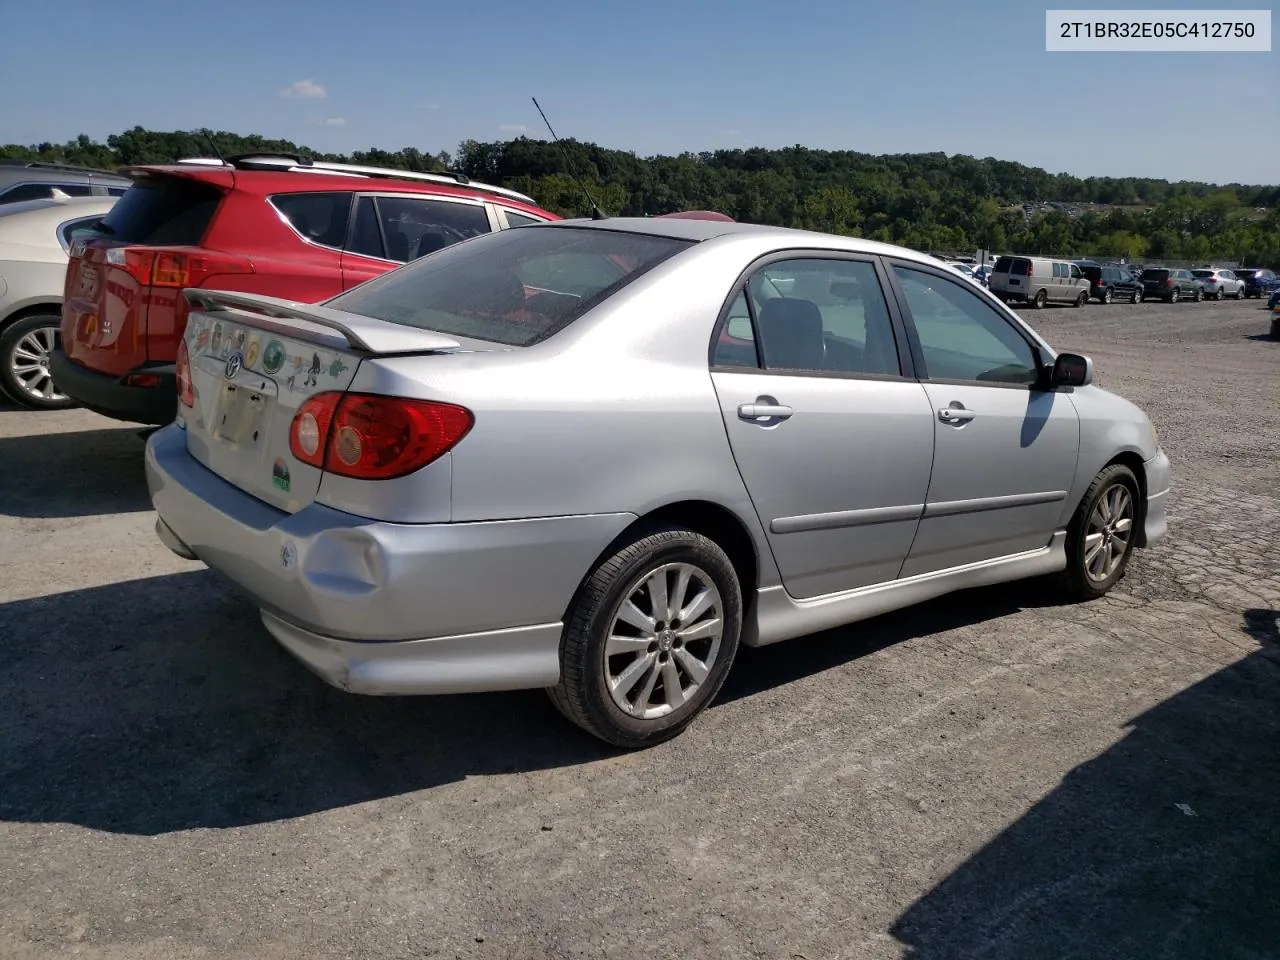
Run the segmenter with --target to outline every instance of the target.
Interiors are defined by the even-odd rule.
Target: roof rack
[[[470,180],[464,173],[453,171],[423,173],[392,168],[319,161],[298,155],[278,153],[235,154],[222,161],[217,159],[199,158],[182,159],[178,163],[223,166],[244,170],[272,170],[408,180],[466,186],[471,189],[513,199],[534,206],[538,205],[534,199],[524,194],[502,187]]]
[[[43,161],[29,161],[17,159],[0,159],[0,166],[17,167],[32,169],[39,169],[98,174],[116,177],[121,176],[113,171],[101,168],[95,168],[72,164]]]

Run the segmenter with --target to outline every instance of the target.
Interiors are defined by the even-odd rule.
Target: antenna
[[[598,220],[608,219],[607,215],[599,208],[583,180],[580,176],[569,154],[555,132],[536,98],[531,98],[553,138],[554,141],[559,148],[571,175],[585,196],[592,210],[592,220]]]
[[[201,132],[209,144],[217,160],[224,165],[228,165],[218,148],[211,132],[208,128],[202,128]]]

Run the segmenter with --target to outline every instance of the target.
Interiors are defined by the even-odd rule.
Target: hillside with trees
[[[851,151],[755,148],[647,157],[568,140],[563,145],[604,211],[616,215],[654,215],[682,209],[714,209],[744,221],[808,228],[881,240],[924,250],[987,250],[1160,259],[1226,260],[1280,267],[1280,185],[1221,185],[1142,178],[1073,177],[1002,160],[936,153],[875,156]],[[475,178],[527,192],[546,208],[565,215],[583,215],[588,207],[557,146],[525,137],[503,142],[464,141],[454,153],[372,149],[344,155],[318,153],[288,141],[216,131],[212,137],[222,155],[271,151],[420,171],[455,169]],[[136,127],[98,143],[83,135],[67,143],[0,146],[0,158],[63,162],[108,168],[212,155],[209,138],[195,131],[159,132]]]

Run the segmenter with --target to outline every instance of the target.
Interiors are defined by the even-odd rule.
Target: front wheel
[[[1235,294],[1233,299],[1240,300],[1245,299],[1246,291],[1243,286],[1238,288]]]
[[[1133,292],[1132,299],[1132,304],[1140,304],[1144,302],[1145,296],[1143,288],[1138,288]]]
[[[561,643],[561,680],[548,694],[564,716],[602,740],[623,748],[649,747],[679,735],[715,696],[728,673],[738,647],[742,614],[741,588],[730,559],[714,541],[686,528],[671,526],[645,532],[599,564],[580,588],[571,607]]]
[[[41,314],[20,319],[8,326],[0,336],[0,388],[17,403],[31,409],[46,410],[65,409],[76,406],[75,401],[58,390],[49,371],[50,358],[58,340],[60,317],[52,314]]]
[[[1113,290],[1109,287],[1107,287],[1100,298],[1101,303],[1108,305],[1112,303],[1113,299]]]
[[[1138,483],[1132,471],[1122,464],[1112,464],[1100,472],[1087,490],[1068,527],[1066,544],[1067,566],[1061,577],[1062,586],[1071,600],[1082,601],[1096,599],[1106,594],[1123,575],[1135,545],[1138,519]]]
[[[1080,308],[1086,305],[1088,298],[1087,292],[1081,292],[1072,305],[1076,308]]]
[[[1173,304],[1177,303],[1179,299],[1179,293],[1176,287],[1169,295],[1166,299],[1168,303]]]
[[[1193,297],[1194,302],[1201,302],[1204,296],[1202,288],[1196,288]]]

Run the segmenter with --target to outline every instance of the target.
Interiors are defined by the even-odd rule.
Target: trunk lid
[[[366,358],[387,354],[446,352],[461,348],[460,342],[442,335],[317,306],[250,294],[190,289],[184,293],[192,306],[184,338],[189,360],[194,407],[179,406],[190,454],[215,474],[262,501],[294,513],[316,498],[324,472],[295,458],[290,451],[290,426],[305,400],[324,391],[344,392],[351,386],[360,363]]]
[[[72,360],[97,371],[120,376],[154,358],[149,350],[151,333],[172,331],[181,308],[180,290],[173,287],[153,289],[153,280],[165,277],[166,258],[193,251],[207,230],[227,186],[190,178],[137,172],[134,185],[121,197],[91,234],[76,239],[71,245],[64,289],[62,349]],[[160,359],[172,360],[172,352]]]

